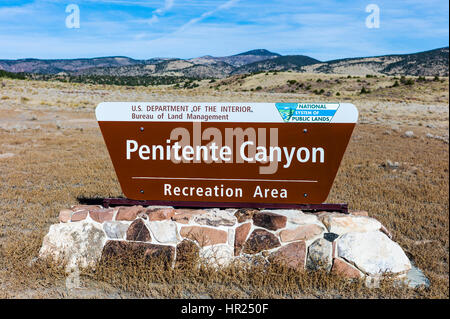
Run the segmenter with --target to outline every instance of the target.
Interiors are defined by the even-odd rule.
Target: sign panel
[[[319,204],[326,200],[358,117],[358,111],[354,105],[346,103],[232,103],[158,102],[108,102],[99,104],[96,109],[96,116],[124,195],[129,199],[184,202],[188,207],[190,202],[309,204]]]

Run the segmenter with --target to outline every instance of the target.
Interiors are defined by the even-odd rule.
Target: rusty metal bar
[[[153,205],[162,206],[172,206],[177,208],[186,207],[211,208],[256,208],[260,209],[264,208],[279,209],[300,209],[300,210],[316,212],[320,211],[348,213],[348,203],[331,204],[327,203],[317,204],[282,204],[260,203],[235,203],[213,202],[185,201],[187,202],[175,201],[137,200],[133,200],[125,198],[103,198],[103,207],[118,206],[129,206],[136,205],[149,206]]]

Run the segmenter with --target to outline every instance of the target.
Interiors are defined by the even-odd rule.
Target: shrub
[[[423,76],[419,76],[417,80],[415,81],[420,82],[426,82],[426,78]]]
[[[406,85],[413,85],[414,84],[414,80],[411,78],[407,79],[404,83]]]
[[[365,94],[370,93],[370,90],[369,90],[364,87],[363,86],[360,92],[360,94]]]
[[[313,92],[318,95],[320,95],[324,93],[325,92],[324,89],[321,89],[320,91],[316,89],[313,91]]]

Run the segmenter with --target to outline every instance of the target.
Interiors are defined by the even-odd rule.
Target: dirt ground
[[[127,87],[0,79],[0,298],[123,298],[132,297],[169,298],[173,297],[230,298],[449,298],[449,176],[448,167],[449,155],[448,134],[449,130],[448,79],[417,81],[412,85],[394,85],[396,78],[349,78],[335,75],[312,75],[284,72],[261,74],[214,81],[202,80],[195,89],[178,89],[171,86],[147,87]],[[101,101],[246,101],[259,102],[348,101],[354,103],[360,111],[359,123],[354,132],[327,202],[348,202],[350,208],[366,210],[385,225],[408,255],[430,280],[431,287],[418,289],[396,288],[387,282],[377,289],[367,289],[360,283],[350,283],[326,274],[304,274],[272,271],[264,277],[230,268],[217,272],[206,269],[185,273],[170,271],[138,271],[131,269],[110,269],[86,270],[82,276],[83,288],[66,290],[64,271],[48,263],[32,263],[51,224],[56,223],[59,210],[78,203],[78,198],[98,198],[123,196],[94,115],[94,107]],[[369,93],[359,94],[363,84],[371,89]],[[407,131],[413,131],[413,137],[404,136]],[[321,88],[325,90],[320,95],[313,93]],[[301,87],[312,85],[307,91]],[[398,161],[398,167],[390,165]]]

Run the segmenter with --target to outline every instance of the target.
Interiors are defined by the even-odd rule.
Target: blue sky
[[[322,1],[280,0],[276,1],[246,0],[73,0],[62,1],[53,0],[0,0],[0,59],[14,59],[30,57],[39,58],[66,58],[112,56],[118,55],[141,59],[156,57],[174,57],[187,58],[205,55],[226,56],[261,47],[282,54],[303,54],[322,60],[350,57],[416,52],[448,46],[449,28],[449,9],[447,1],[435,0],[414,0]],[[80,9],[80,29],[68,29],[64,21],[68,15],[65,11],[68,4],[77,4]],[[367,28],[365,22],[368,15],[364,8],[372,3],[380,7],[380,28]]]

